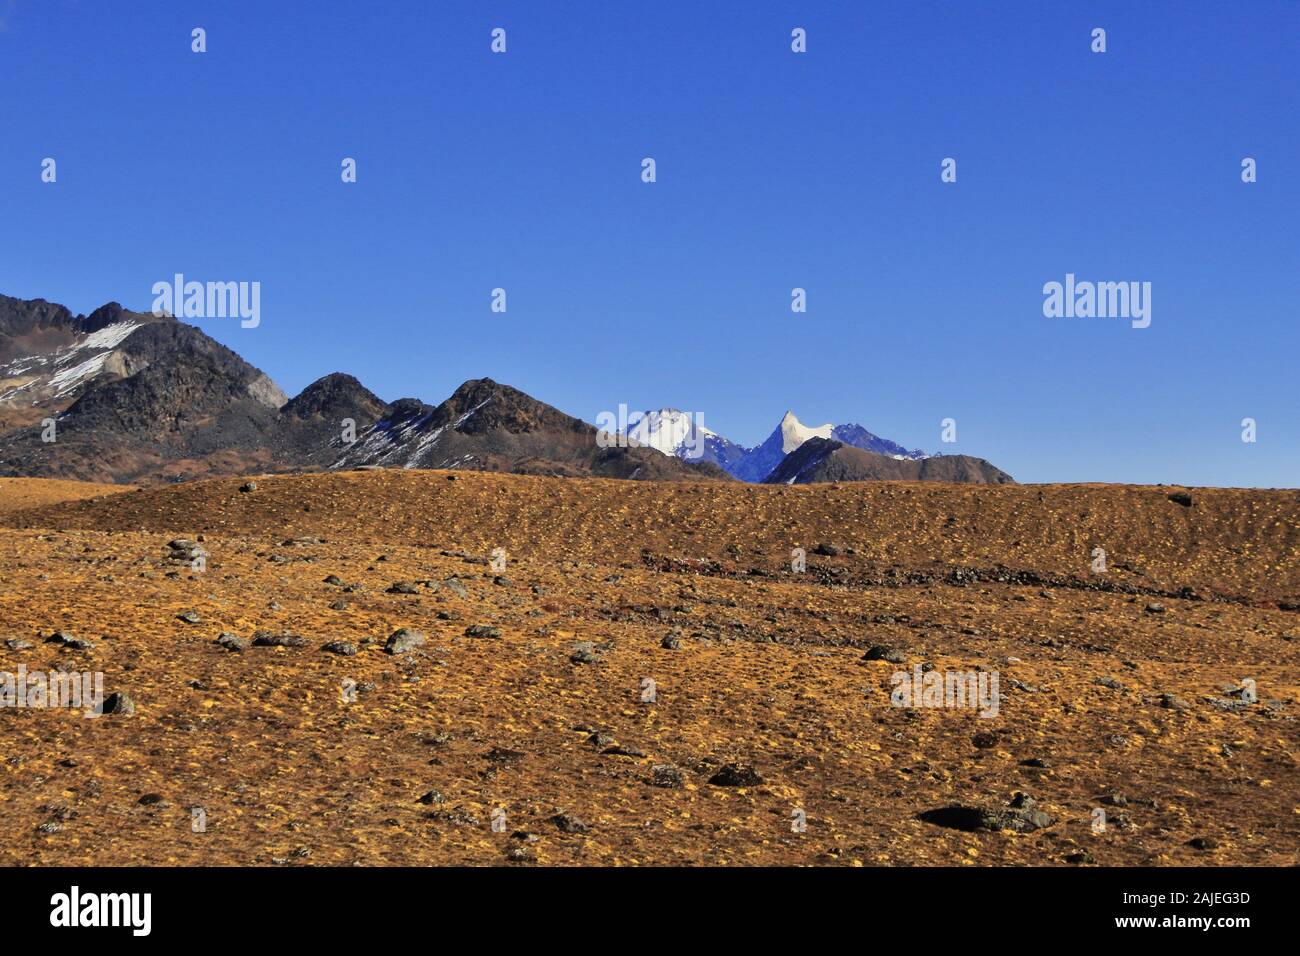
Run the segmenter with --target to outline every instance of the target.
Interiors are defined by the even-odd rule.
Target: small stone
[[[114,692],[105,699],[99,713],[129,716],[135,713],[135,705],[131,697],[123,692]]]
[[[424,805],[441,804],[446,800],[439,790],[430,790],[419,798],[417,802]]]
[[[198,613],[192,610],[188,610],[177,615],[177,618],[182,621],[187,623],[194,624],[202,623],[202,619]]]
[[[1164,693],[1160,695],[1160,702],[1162,707],[1178,711],[1185,711],[1189,710],[1191,706],[1188,701],[1181,697],[1170,693]]]
[[[320,650],[342,656],[355,656],[358,652],[357,646],[351,643],[344,641],[332,641],[323,645]]]
[[[230,633],[222,632],[214,642],[231,652],[241,652],[247,649],[250,645],[250,641],[246,638],[240,637]]]
[[[338,611],[346,610],[349,606],[347,601],[343,599],[340,599],[330,604],[330,609]]]
[[[480,624],[476,624],[468,627],[463,634],[467,637],[480,638],[500,638],[501,634],[500,629],[494,626]]]
[[[1193,504],[1193,498],[1188,492],[1176,492],[1168,495],[1168,500],[1184,507],[1191,507]]]
[[[668,789],[679,789],[684,786],[684,775],[678,767],[666,764],[652,766],[649,782],[652,786]]]
[[[401,581],[393,583],[387,590],[387,593],[402,594],[417,594],[418,590],[413,583],[406,581]]]
[[[240,486],[239,491],[242,493],[249,493],[257,490],[257,483],[254,481],[249,481]]]
[[[1094,684],[1116,690],[1123,690],[1123,684],[1118,680],[1109,676],[1103,676],[1095,679]]]
[[[398,655],[406,653],[426,643],[426,635],[422,632],[407,628],[400,628],[390,636],[384,648],[385,652],[391,655]]]
[[[589,831],[589,826],[581,820],[575,817],[565,813],[558,813],[550,819],[562,833],[583,833]]]
[[[330,574],[323,579],[323,583],[333,586],[341,586],[345,583],[336,575]]]
[[[18,638],[12,638],[5,641],[5,646],[12,651],[19,651],[29,649],[35,646],[29,641]]]
[[[1164,605],[1157,602],[1153,602],[1146,605],[1145,609],[1146,613],[1155,614],[1160,614],[1165,613],[1166,609]]]
[[[676,633],[670,633],[662,639],[661,644],[662,648],[670,650],[679,650],[682,646],[680,638]]]
[[[708,782],[714,786],[727,787],[747,787],[760,785],[763,781],[759,774],[749,765],[736,763],[725,765],[710,777]]]
[[[1211,837],[1196,837],[1187,841],[1187,845],[1199,850],[1212,850],[1218,847],[1219,844],[1217,840]]]
[[[308,640],[300,636],[289,634],[276,634],[266,631],[259,631],[255,633],[252,643],[255,646],[297,648],[307,646]]]
[[[881,660],[896,664],[904,664],[907,659],[905,653],[899,648],[888,645],[871,645],[863,655],[862,660],[870,661]]]
[[[594,645],[590,642],[581,642],[575,646],[569,657],[570,662],[576,664],[588,664],[600,662],[601,658],[595,651]]]

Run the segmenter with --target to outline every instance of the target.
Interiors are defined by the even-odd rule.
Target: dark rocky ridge
[[[788,455],[780,465],[763,481],[767,484],[801,484],[830,481],[895,480],[941,481],[986,484],[1013,484],[1015,479],[983,459],[963,455],[934,457],[918,460],[902,460],[853,447],[830,439],[812,438]]]
[[[597,427],[486,377],[467,381],[436,407],[411,397],[386,404],[349,374],[327,374],[289,400],[265,374],[197,328],[170,317],[133,312],[111,302],[82,317],[55,303],[0,296],[0,395],[12,396],[0,402],[0,475],[140,483],[262,472],[308,471],[363,466],[470,470],[669,481],[733,479],[713,461],[687,461],[647,447],[600,447]],[[986,462],[961,456],[905,462],[861,451],[862,458],[846,457],[839,442],[819,458],[817,439],[795,450],[777,470],[800,481],[911,478],[957,481],[1011,481]],[[56,419],[57,441],[42,442],[43,419]],[[884,442],[863,431],[857,440]]]

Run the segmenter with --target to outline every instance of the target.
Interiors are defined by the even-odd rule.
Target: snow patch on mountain
[[[686,458],[685,453],[698,446],[700,440],[716,435],[698,421],[698,415],[666,407],[665,409],[629,413],[626,436],[629,440],[641,446],[654,449],[666,455]]]
[[[804,425],[791,411],[787,411],[783,417],[779,425],[782,441],[782,453],[789,454],[811,438],[821,438],[830,439],[834,426],[830,423],[814,428]]]

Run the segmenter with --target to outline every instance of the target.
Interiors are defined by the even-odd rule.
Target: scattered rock
[[[964,805],[953,805],[919,813],[918,819],[939,826],[967,832],[985,831],[996,832],[1007,830],[1018,832],[1030,832],[1050,826],[1055,821],[1046,813],[1028,806],[1012,807],[992,810]]]
[[[759,774],[749,765],[736,763],[730,763],[723,766],[709,778],[708,782],[714,786],[727,787],[748,787],[760,785],[763,781]]]
[[[230,633],[223,632],[217,638],[215,643],[232,652],[241,652],[247,649],[250,645],[250,641],[246,638],[240,637]]]
[[[1168,495],[1168,500],[1184,507],[1191,507],[1193,504],[1193,498],[1188,492],[1176,492]]]
[[[95,643],[87,639],[78,638],[65,631],[57,631],[46,639],[46,643],[54,643],[75,650],[89,650],[94,649]]]
[[[581,642],[574,647],[569,657],[570,662],[576,664],[588,664],[600,662],[601,658],[596,652],[594,646],[591,642]]]
[[[670,633],[662,639],[661,644],[662,648],[670,650],[679,650],[682,646],[680,638],[676,633]]]
[[[678,767],[666,764],[652,766],[648,782],[653,786],[668,789],[679,789],[683,787],[685,782],[684,774]]]
[[[332,641],[323,645],[321,649],[322,651],[343,656],[355,656],[358,652],[357,646],[349,642],[343,641]]]
[[[1185,711],[1190,710],[1191,706],[1189,702],[1182,697],[1169,693],[1162,693],[1160,696],[1160,703],[1163,708],[1179,711]]]
[[[476,624],[468,627],[463,634],[467,637],[478,638],[500,638],[501,632],[499,628],[494,626],[480,624]]]
[[[249,481],[240,486],[239,491],[242,493],[249,493],[257,490],[257,483],[254,481]]]
[[[586,823],[575,817],[565,813],[558,813],[550,819],[562,833],[582,833],[587,832],[590,828]]]
[[[387,593],[402,594],[418,594],[418,589],[413,583],[406,581],[401,581],[393,583],[387,590]]]
[[[871,645],[863,655],[862,660],[869,661],[881,660],[896,664],[904,664],[908,658],[902,649],[889,645]]]
[[[188,610],[177,615],[177,619],[186,623],[195,624],[202,623],[202,618],[198,613],[192,610]]]
[[[297,648],[307,646],[308,640],[300,636],[289,634],[276,634],[266,631],[256,631],[251,645],[256,646]]]
[[[384,649],[389,655],[398,655],[406,653],[426,643],[426,635],[422,632],[407,628],[400,628],[389,637]]]
[[[133,715],[136,710],[135,704],[130,696],[123,692],[114,692],[105,698],[99,712],[103,714],[109,714],[126,716]]]
[[[1166,609],[1164,605],[1157,602],[1147,603],[1145,610],[1146,613],[1155,614],[1161,614],[1165,613]]]

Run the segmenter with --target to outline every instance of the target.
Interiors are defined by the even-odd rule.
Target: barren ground
[[[1300,492],[1191,489],[1190,507],[1169,500],[1176,489],[1122,486],[981,486],[875,483],[790,487],[661,484],[462,473],[386,471],[294,476],[212,480],[136,491],[19,479],[0,482],[0,669],[103,671],[106,691],[129,693],[137,712],[84,719],[76,710],[0,708],[0,863],[7,864],[780,864],[1296,864],[1300,847],[1297,699],[1300,695]],[[891,675],[918,663],[946,670],[998,672],[1003,701],[994,719],[965,708],[891,707]],[[1033,832],[954,829],[919,817],[950,805],[1003,809],[1020,791],[1051,821]],[[306,645],[229,651],[213,642],[222,631],[250,639],[259,630],[303,636]],[[170,558],[169,540],[203,536],[207,570]],[[384,653],[384,643],[399,626],[424,631],[428,643],[402,656]],[[762,782],[723,787],[708,781],[727,763],[750,765]],[[861,659],[869,645],[894,645],[906,664]],[[94,643],[84,650],[45,641],[56,629]],[[680,770],[680,787],[653,786],[657,766]],[[1232,696],[1245,678],[1256,682],[1257,703]],[[357,645],[355,657],[321,651],[330,640]],[[485,563],[494,547],[507,553],[503,577]],[[1091,573],[1092,548],[1107,550],[1107,573]],[[789,570],[794,547],[807,549],[807,571]],[[592,642],[590,664],[570,660],[580,642]],[[471,625],[496,626],[500,636],[466,636]],[[655,681],[657,702],[641,702],[643,679]],[[205,833],[192,831],[193,807],[206,813]],[[505,832],[490,827],[495,807],[506,810]],[[1108,815],[1104,833],[1091,828],[1096,807]],[[794,810],[806,813],[806,832],[791,830]]]

